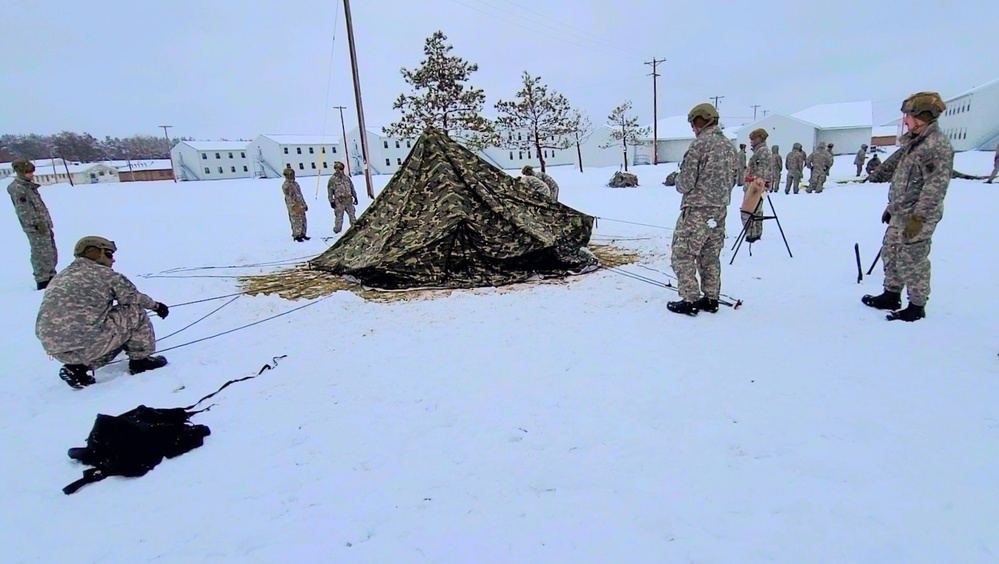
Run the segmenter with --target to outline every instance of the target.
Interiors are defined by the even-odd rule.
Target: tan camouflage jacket
[[[866,162],[866,150],[860,149],[857,154],[854,161],[854,165],[861,166]]]
[[[710,126],[701,130],[690,146],[682,161],[676,183],[676,189],[682,196],[681,209],[692,207],[727,207],[731,201],[731,193],[739,173],[739,161],[738,152],[717,126]]]
[[[88,347],[103,337],[110,310],[115,303],[122,305],[138,305],[146,309],[155,309],[156,301],[139,291],[124,275],[84,257],[79,257],[53,278],[45,292],[36,321],[36,334],[48,354],[79,350]]]
[[[744,176],[747,164],[747,153],[741,150],[737,150],[739,177]]]
[[[305,201],[298,183],[293,180],[285,180],[282,186],[282,190],[286,206],[290,209],[294,207],[301,208],[302,211],[307,211],[308,207]]]
[[[833,163],[832,155],[825,149],[816,149],[813,153],[808,156],[806,160],[806,166],[823,174],[828,174]]]
[[[38,191],[40,185],[18,176],[7,188],[22,228],[26,231],[42,232],[53,228],[51,216]]]
[[[805,154],[803,150],[793,150],[787,154],[785,161],[786,168],[788,171],[789,175],[800,177],[802,175],[805,162]]]
[[[537,171],[533,174],[540,179],[548,186],[552,198],[557,198],[559,187],[556,181],[549,175],[543,172]]]
[[[783,170],[783,159],[779,153],[772,153],[774,162],[773,165],[775,178],[779,177],[779,176]]]
[[[775,175],[773,173],[773,157],[772,153],[765,143],[760,143],[757,147],[753,149],[753,154],[748,163],[745,176],[763,179],[769,187]]]
[[[353,204],[357,199],[357,195],[351,179],[345,174],[341,172],[337,172],[328,180],[328,199],[332,205],[340,204],[341,205]]]
[[[918,135],[905,134],[900,140],[903,146],[881,164],[872,176],[881,178],[890,176],[891,182],[887,211],[892,215],[892,225],[904,225],[911,216],[919,216],[927,223],[938,223],[943,215],[943,201],[950,183],[953,166],[954,150],[948,139],[941,131],[937,123],[931,123]]]
[[[534,176],[522,175],[519,180],[526,186],[531,189],[543,194],[547,197],[551,198],[551,193],[548,185],[540,179]]]

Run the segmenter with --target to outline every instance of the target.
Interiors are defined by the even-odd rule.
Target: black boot
[[[167,360],[162,356],[158,356],[154,355],[139,359],[133,359],[129,360],[129,372],[133,375],[160,368],[168,364]]]
[[[50,280],[47,280],[43,281],[37,282],[36,286],[38,291],[46,289],[50,282]]]
[[[81,389],[85,387],[97,383],[89,368],[84,365],[64,365],[60,370],[59,377],[72,388],[77,389]]]
[[[862,304],[878,309],[887,310],[897,310],[901,308],[901,292],[892,292],[886,290],[878,296],[866,295],[862,297]]]
[[[700,311],[705,311],[711,313],[717,313],[719,309],[719,303],[717,299],[711,299],[705,296],[694,302],[694,306]]]
[[[698,314],[699,310],[695,302],[680,301],[667,302],[667,309],[671,312],[679,314],[684,314],[692,316],[696,316]]]
[[[914,321],[925,318],[925,306],[919,306],[909,303],[906,308],[901,310],[890,313],[887,317],[888,320],[902,320],[908,322],[914,322]]]

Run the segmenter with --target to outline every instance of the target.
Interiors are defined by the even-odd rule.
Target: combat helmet
[[[105,238],[98,236],[85,236],[78,241],[74,248],[74,257],[82,257],[87,248],[93,247],[103,251],[109,251],[112,253],[116,252],[117,248],[114,242]]]
[[[923,121],[930,122],[935,121],[943,112],[946,108],[946,104],[938,93],[934,92],[918,92],[907,98],[902,104],[901,111],[906,114],[911,115]]]

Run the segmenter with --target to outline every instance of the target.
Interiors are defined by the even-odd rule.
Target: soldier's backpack
[[[68,495],[73,494],[85,485],[100,481],[110,476],[138,477],[144,475],[156,466],[165,458],[173,458],[203,445],[205,437],[210,435],[210,429],[205,425],[191,424],[190,419],[193,415],[209,410],[212,406],[195,411],[197,406],[232,384],[254,378],[275,367],[282,356],[273,358],[273,365],[265,364],[257,374],[228,381],[217,390],[190,406],[179,408],[151,408],[143,405],[117,416],[99,414],[87,439],[86,447],[71,448],[68,452],[69,457],[93,468],[85,470],[82,478],[63,488],[63,492]]]

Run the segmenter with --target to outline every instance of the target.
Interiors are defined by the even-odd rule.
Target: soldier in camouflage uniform
[[[535,176],[544,182],[548,187],[553,200],[558,201],[559,187],[556,181],[549,175],[543,172],[537,172],[529,165],[527,165],[522,168],[522,174],[526,176]]]
[[[822,193],[825,181],[833,163],[833,159],[831,154],[826,148],[825,143],[819,143],[815,150],[806,158],[806,164],[811,170],[810,177],[806,189],[806,193]]]
[[[129,373],[134,374],[160,368],[168,363],[164,357],[155,355],[155,334],[146,310],[152,310],[163,319],[170,313],[167,306],[138,291],[131,281],[113,270],[115,243],[101,237],[89,236],[81,239],[74,248],[75,260],[53,278],[42,300],[36,323],[36,334],[47,354],[64,363],[59,375],[70,387],[79,388],[95,383],[93,371],[111,362],[120,352],[125,351],[129,358]]]
[[[759,128],[750,133],[750,143],[753,150],[753,154],[748,163],[744,181],[744,191],[747,195],[748,203],[744,199],[744,205],[741,210],[742,223],[746,231],[746,241],[752,243],[760,239],[763,232],[763,220],[758,218],[763,217],[763,197],[756,198],[752,184],[758,179],[762,184],[764,192],[770,189],[770,183],[773,177],[773,165],[774,161],[772,153],[767,149],[766,140],[769,134],[765,129]]]
[[[295,172],[291,167],[286,167],[283,171],[283,175],[285,180],[282,185],[282,190],[291,225],[293,241],[302,242],[310,239],[307,235],[307,221],[306,212],[308,208],[303,196],[299,185],[295,179]]]
[[[720,254],[724,245],[727,208],[739,169],[737,152],[718,126],[718,114],[713,105],[705,103],[695,106],[688,114],[688,120],[696,136],[684,157],[676,182],[676,189],[682,195],[680,216],[677,221],[672,242],[672,267],[677,276],[681,300],[668,303],[666,308],[673,313],[695,315],[700,311],[717,312],[719,305],[721,263]]]
[[[773,162],[774,177],[771,183],[771,192],[778,192],[779,190],[780,183],[783,170],[783,161],[779,153],[779,146],[775,144],[772,148],[774,163]]]
[[[789,194],[793,188],[795,194],[799,193],[800,182],[803,175],[803,169],[806,157],[804,152],[800,143],[794,143],[792,150],[787,156],[785,160],[786,168],[788,173],[785,188],[785,194]]]
[[[854,163],[857,168],[856,176],[860,177],[864,169],[868,147],[866,144],[862,144],[860,150],[858,150]]]
[[[520,182],[528,188],[542,194],[547,197],[551,198],[551,192],[547,184],[546,184],[540,179],[532,175],[523,175],[519,177]]]
[[[344,163],[337,161],[334,165],[334,174],[328,182],[328,198],[335,214],[334,233],[341,233],[344,213],[348,215],[351,227],[356,222],[355,207],[358,203],[357,195],[351,180],[344,172]]]
[[[992,172],[990,176],[986,182],[987,183],[991,184],[999,173],[999,145],[997,145],[995,154],[994,159],[994,167]]]
[[[18,160],[11,164],[17,176],[7,189],[21,225],[29,241],[32,268],[37,289],[42,290],[46,288],[50,281],[56,274],[57,256],[51,216],[38,191],[39,185],[33,181],[35,168],[32,162],[24,160]]]
[[[895,310],[887,319],[899,319],[911,322],[925,317],[925,306],[930,293],[930,260],[931,238],[943,214],[943,202],[952,176],[954,152],[952,146],[940,129],[937,120],[946,107],[939,94],[932,92],[920,92],[909,97],[902,103],[903,123],[908,130],[900,139],[901,147],[872,174],[871,181],[878,182],[890,178],[891,182],[887,207],[882,215],[882,222],[888,224],[881,252],[885,275],[884,292],[877,296],[865,295],[861,301],[866,305],[880,309]],[[901,311],[901,290],[907,288],[909,301],[908,306]]]
[[[744,180],[747,163],[746,144],[740,144],[738,154],[738,169],[737,186],[744,186]]]
[[[876,152],[868,162],[867,161],[866,170],[867,174],[870,175],[881,165],[881,160]]]

